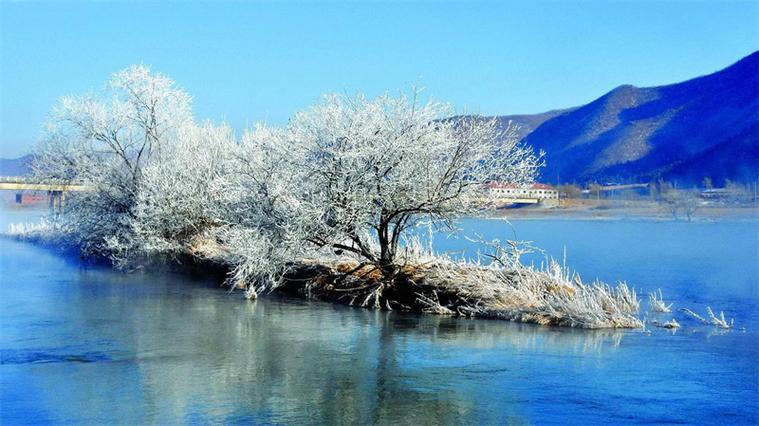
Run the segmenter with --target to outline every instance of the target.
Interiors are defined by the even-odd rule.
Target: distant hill
[[[511,115],[498,117],[501,124],[501,128],[504,130],[510,120],[519,126],[517,131],[517,135],[519,138],[523,138],[531,133],[547,121],[574,110],[574,108],[569,109],[555,110],[537,114]]]
[[[521,126],[518,136],[535,149],[546,151],[546,167],[542,170],[540,180],[547,182],[644,182],[660,178],[686,185],[698,184],[707,176],[717,185],[722,185],[725,179],[747,182],[759,179],[759,52],[755,52],[736,63],[718,72],[679,83],[656,87],[640,88],[629,85],[620,86],[586,105],[538,114],[501,116],[497,117],[503,127],[511,120]],[[22,175],[28,173],[32,156],[28,155],[17,159],[0,159],[0,175]]]
[[[14,159],[4,159],[0,158],[0,176],[21,176],[29,174],[31,170],[31,164],[33,157],[31,154],[30,154]]]
[[[533,115],[515,115],[498,117],[503,124],[511,120],[523,126],[522,139],[534,148],[546,152],[546,164],[540,180],[583,183],[591,181],[646,181],[658,178],[689,184],[699,183],[708,175],[719,185],[726,179],[745,181],[757,180],[759,172],[759,51],[726,68],[713,74],[671,85],[643,88],[626,85],[617,88],[586,105],[566,110]]]

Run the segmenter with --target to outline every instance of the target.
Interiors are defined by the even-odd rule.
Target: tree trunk
[[[397,272],[397,267],[395,264],[394,254],[395,250],[391,245],[391,241],[386,237],[380,237],[380,258],[377,266],[382,272],[384,277],[385,277],[389,283],[394,277]]]
[[[380,221],[380,225],[378,228],[378,237],[380,248],[380,255],[378,265],[376,265],[381,271],[387,282],[390,286],[398,272],[398,267],[395,263],[395,255],[397,251],[398,238],[395,238],[394,231],[401,225],[396,223],[394,228],[391,229],[391,221],[386,218],[384,214]]]

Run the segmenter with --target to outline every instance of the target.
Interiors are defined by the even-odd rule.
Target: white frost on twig
[[[709,324],[725,329],[733,329],[734,319],[733,319],[728,323],[724,316],[724,312],[720,312],[720,316],[719,317],[715,315],[711,307],[707,306],[706,310],[709,318],[708,320],[692,311],[686,308],[682,308],[681,311],[687,314],[696,319],[703,324]]]
[[[672,308],[673,304],[668,305],[664,302],[661,290],[660,288],[658,291],[658,298],[656,292],[650,293],[649,296],[649,301],[652,311],[656,312],[665,313],[670,313]]]
[[[697,320],[703,324],[708,324],[709,322],[705,319],[693,311],[687,308],[681,308],[681,311],[687,314]]]
[[[711,324],[724,329],[731,329],[733,325],[734,319],[729,323],[725,320],[724,312],[721,311],[719,317],[716,316],[712,310],[711,307],[707,306],[707,311],[710,318]]]

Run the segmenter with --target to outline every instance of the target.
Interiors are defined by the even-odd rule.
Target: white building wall
[[[491,188],[490,191],[492,195],[507,198],[524,198],[547,199],[557,199],[559,198],[557,190],[547,189],[540,189],[508,188]]]

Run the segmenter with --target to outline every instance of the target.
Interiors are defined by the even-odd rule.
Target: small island
[[[54,109],[47,133],[34,158],[32,180],[81,188],[59,203],[48,224],[19,234],[72,248],[86,258],[106,260],[125,271],[158,261],[202,263],[227,272],[226,284],[252,298],[275,290],[367,308],[498,319],[547,325],[589,328],[642,328],[636,292],[625,284],[585,283],[553,259],[543,267],[522,264],[519,257],[530,249],[515,240],[486,242],[492,249],[477,260],[455,259],[436,253],[420,237],[420,230],[456,232],[456,219],[487,214],[502,194],[492,190],[495,184],[523,185],[533,182],[544,158],[516,139],[516,126],[501,127],[497,120],[472,115],[451,120],[452,110],[446,104],[417,101],[418,94],[376,97],[327,95],[321,103],[295,115],[286,127],[255,126],[238,140],[229,126],[194,121],[189,95],[167,77],[138,65],[113,74],[108,90],[97,96],[67,97]]]

